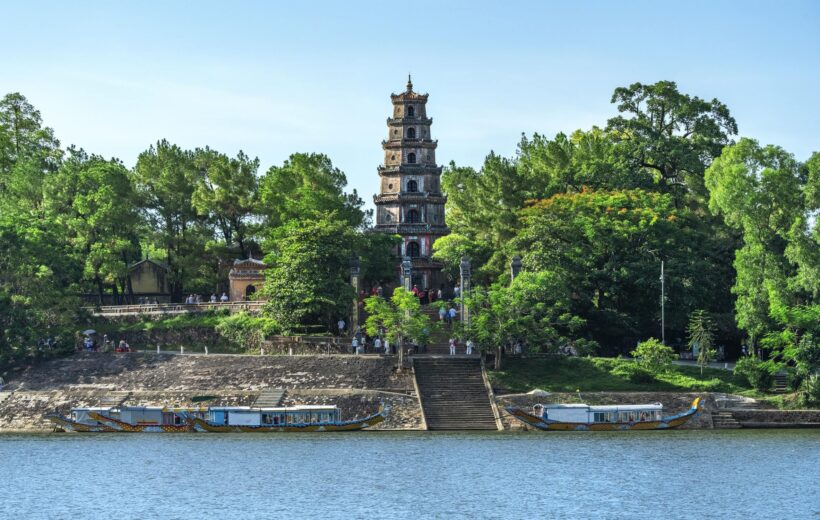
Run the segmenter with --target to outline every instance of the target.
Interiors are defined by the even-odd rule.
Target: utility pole
[[[661,328],[662,344],[665,344],[665,287],[664,266],[664,262],[665,261],[661,260],[661,272],[660,276],[661,288],[661,296],[660,300],[661,312]]]

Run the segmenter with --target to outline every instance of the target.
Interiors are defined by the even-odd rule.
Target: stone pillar
[[[405,290],[409,292],[412,290],[412,259],[408,256],[404,256],[402,262],[401,267],[402,283]],[[400,373],[403,369],[403,362],[404,358],[403,349],[403,339],[400,335],[396,346],[398,351],[398,370]]]
[[[408,256],[404,256],[402,261],[401,268],[402,285],[406,291],[412,291],[412,259]]]
[[[359,326],[359,308],[358,301],[359,293],[361,289],[360,284],[360,262],[357,254],[353,252],[350,263],[351,279],[351,284],[354,290],[354,296],[352,304],[352,309],[349,329],[354,335]]]
[[[461,258],[460,267],[460,275],[461,297],[459,303],[460,307],[462,324],[465,330],[469,330],[470,324],[470,317],[468,305],[465,305],[465,299],[469,294],[471,287],[471,266],[469,258],[465,257]]]
[[[511,279],[513,280],[519,275],[522,268],[522,262],[520,256],[517,255],[512,258],[510,266],[511,270]]]

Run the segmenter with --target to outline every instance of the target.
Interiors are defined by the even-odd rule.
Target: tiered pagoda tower
[[[380,179],[380,193],[374,197],[376,208],[376,231],[397,234],[403,238],[395,253],[398,279],[401,258],[408,255],[412,260],[413,283],[420,288],[437,289],[443,284],[442,264],[431,259],[433,243],[436,239],[449,233],[445,220],[445,197],[440,190],[441,167],[437,166],[435,155],[438,141],[432,140],[430,130],[432,119],[427,117],[426,106],[428,95],[415,93],[409,75],[406,90],[400,94],[392,94],[393,115],[387,119],[388,137],[382,144],[384,152],[384,164],[378,168]]]

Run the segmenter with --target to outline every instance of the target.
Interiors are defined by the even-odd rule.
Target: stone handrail
[[[241,302],[207,302],[195,304],[183,304],[177,303],[122,305],[91,307],[84,308],[94,316],[111,316],[153,314],[169,314],[192,313],[226,309],[231,313],[243,311],[258,312],[265,302],[259,301],[245,301]]]

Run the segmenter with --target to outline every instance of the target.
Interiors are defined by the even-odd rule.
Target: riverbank
[[[57,359],[19,371],[3,390],[0,400],[0,431],[50,431],[50,424],[42,420],[42,415],[55,410],[65,413],[74,407],[125,404],[139,406],[190,406],[195,396],[216,395],[215,405],[251,405],[260,393],[277,388],[285,389],[282,405],[305,404],[336,404],[342,409],[344,418],[363,416],[377,411],[381,403],[390,404],[391,411],[386,421],[378,425],[376,429],[409,430],[423,429],[420,405],[414,390],[412,374],[395,372],[392,359],[367,356],[253,356],[179,355],[144,353],[115,354],[109,353],[78,353],[66,358]]]

